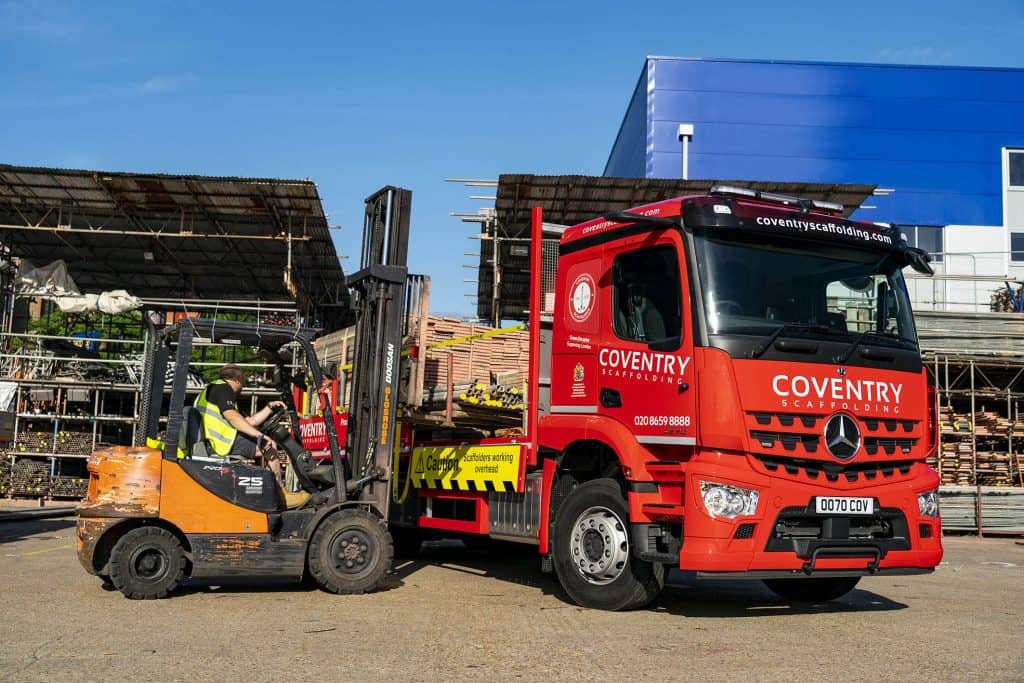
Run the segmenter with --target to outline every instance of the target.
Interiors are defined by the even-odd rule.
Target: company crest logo
[[[824,434],[826,446],[831,454],[839,460],[848,460],[854,456],[859,448],[861,439],[860,433],[856,423],[850,416],[842,413],[837,413],[830,418],[826,424]]]
[[[593,311],[596,301],[596,283],[591,275],[584,273],[576,278],[570,290],[570,316],[576,323],[583,323],[589,318]]]
[[[584,367],[581,363],[577,363],[574,368],[573,377],[573,382],[582,382],[584,379]]]

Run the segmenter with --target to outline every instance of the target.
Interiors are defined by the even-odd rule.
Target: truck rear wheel
[[[617,483],[610,479],[597,479],[582,484],[573,490],[558,508],[552,541],[552,556],[554,568],[561,584],[572,600],[584,607],[609,610],[626,610],[646,606],[658,596],[664,585],[664,568],[660,564],[643,561],[631,556],[631,546],[628,510]]]
[[[860,577],[834,577],[830,578],[769,579],[762,581],[770,590],[786,600],[797,602],[824,602],[836,599],[848,593],[858,584]]]
[[[185,557],[182,545],[174,534],[160,527],[146,526],[127,531],[115,544],[111,552],[109,564],[109,581],[129,599],[155,599],[165,597],[178,586],[184,574]]]
[[[358,594],[373,590],[391,568],[393,557],[392,539],[384,522],[366,510],[353,508],[347,508],[333,513],[323,521],[314,533],[310,543],[308,554],[309,571],[320,587],[329,592],[341,594]]]

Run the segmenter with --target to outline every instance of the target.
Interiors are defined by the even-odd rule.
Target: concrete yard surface
[[[150,602],[129,601],[80,569],[74,550],[73,519],[0,524],[0,680],[298,681],[303,680],[690,680],[1024,680],[1024,546],[1012,539],[946,538],[946,559],[933,575],[864,579],[856,591],[833,603],[789,607],[756,582],[695,582],[673,572],[670,585],[652,608],[627,614],[582,610],[567,601],[553,576],[541,574],[532,548],[494,543],[470,550],[457,543],[428,544],[417,561],[399,561],[384,591],[365,596],[334,596],[304,585],[186,585],[169,599]]]

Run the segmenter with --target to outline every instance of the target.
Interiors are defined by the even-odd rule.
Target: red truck
[[[554,277],[542,271],[542,214],[533,209],[527,394],[521,426],[459,428],[418,417],[405,380],[423,375],[421,348],[407,348],[411,277],[405,266],[411,192],[390,186],[368,198],[361,269],[350,278],[357,313],[348,418],[340,421],[333,400],[318,400],[320,419],[293,431],[278,413],[260,427],[284,449],[303,496],[289,498],[264,470],[211,454],[197,409],[186,405],[187,368],[194,340],[256,347],[276,363],[291,426],[299,423],[281,349],[295,350],[308,366],[299,384],[323,394],[333,377],[319,366],[312,329],[197,319],[181,321],[149,334],[139,433],[148,446],[100,450],[91,457],[89,495],[79,510],[78,553],[83,566],[134,599],[164,597],[186,578],[233,576],[313,577],[324,590],[345,594],[372,590],[391,567],[393,551],[408,552],[432,534],[472,534],[532,544],[573,600],[586,607],[616,610],[646,606],[660,593],[670,568],[693,572],[699,578],[758,579],[787,600],[829,600],[849,592],[864,575],[929,573],[942,559],[937,474],[924,463],[937,445],[936,407],[922,362],[902,269],[931,273],[927,257],[890,226],[846,220],[839,205],[728,187],[611,214],[561,231]],[[163,391],[172,357],[174,370],[168,399]]]
[[[549,310],[531,317],[530,391],[524,437],[516,439],[415,444],[407,471],[413,494],[391,509],[392,531],[398,541],[416,538],[410,528],[458,531],[534,543],[571,598],[583,606],[615,610],[643,606],[658,596],[669,568],[695,572],[698,578],[763,579],[770,589],[787,599],[827,601],[849,592],[864,575],[929,573],[942,560],[936,474],[924,461],[936,446],[936,421],[902,272],[906,265],[930,274],[926,254],[912,247],[890,226],[845,220],[840,205],[718,186],[707,195],[668,200],[569,227],[560,237],[554,297],[542,295],[539,249],[533,250],[531,311]],[[541,215],[535,209],[532,241],[540,245]]]

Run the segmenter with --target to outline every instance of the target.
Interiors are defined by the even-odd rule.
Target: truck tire
[[[178,586],[184,574],[186,558],[181,544],[174,534],[160,527],[146,526],[127,531],[112,548],[109,564],[109,581],[129,599],[156,599],[165,597]]]
[[[333,513],[324,520],[313,534],[308,551],[308,562],[310,574],[323,590],[338,594],[357,594],[373,591],[391,568],[394,550],[391,536],[384,521],[364,509],[348,508]]]
[[[643,561],[631,556],[631,543],[628,510],[617,483],[610,479],[597,479],[580,484],[565,499],[558,508],[552,540],[552,558],[555,571],[562,586],[572,600],[583,607],[616,611],[644,607],[653,601],[664,587],[664,567],[660,564]]]
[[[824,602],[836,599],[848,593],[858,584],[860,577],[833,577],[826,578],[767,579],[763,581],[767,588],[784,599],[795,602]]]

